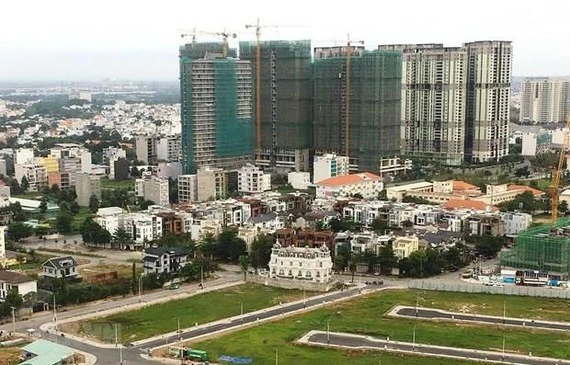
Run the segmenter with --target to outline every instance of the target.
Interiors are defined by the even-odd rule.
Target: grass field
[[[419,294],[420,306],[487,314],[502,315],[503,305],[507,300],[507,316],[562,320],[568,320],[570,305],[567,301],[539,298],[439,292],[418,292],[405,290],[384,292],[278,321],[192,344],[194,348],[208,351],[213,360],[221,354],[252,357],[256,364],[272,363],[277,348],[283,363],[294,363],[300,365],[308,365],[317,363],[330,364],[377,364],[380,360],[387,364],[460,364],[456,361],[419,359],[415,360],[406,358],[399,361],[397,356],[373,352],[344,351],[297,345],[292,342],[312,329],[325,330],[328,321],[331,331],[356,333],[402,341],[412,341],[414,324],[416,328],[416,342],[437,345],[501,351],[504,336],[507,351],[560,358],[570,358],[570,349],[566,345],[570,340],[570,334],[562,332],[552,332],[444,322],[418,321],[411,319],[390,318],[384,316],[395,304],[414,305]]]
[[[79,232],[81,225],[85,220],[88,217],[94,215],[90,212],[88,207],[81,207],[79,213],[73,216],[72,227],[72,231],[75,232]]]
[[[132,278],[132,264],[128,265],[124,265],[110,264],[99,263],[98,265],[85,267],[80,269],[81,276],[87,276],[95,274],[111,272],[116,271],[119,278],[128,279]],[[137,265],[136,270],[136,274],[139,275],[142,271],[142,265]],[[104,259],[99,261],[104,262]]]
[[[5,348],[0,348],[0,365],[15,365],[20,363],[22,361],[18,358],[22,354],[22,350],[18,347],[9,347]]]
[[[121,337],[123,342],[130,342],[177,330],[177,318],[179,318],[181,328],[194,326],[196,322],[201,324],[240,314],[240,302],[243,303],[244,313],[250,312],[274,305],[280,302],[287,302],[303,298],[303,291],[282,289],[252,284],[245,284],[221,290],[202,294],[188,298],[150,306],[139,310],[121,313],[114,315],[82,322],[77,325],[69,326],[67,330],[75,331],[105,341],[114,342],[114,327],[115,322],[121,325]]]
[[[128,180],[120,181],[110,180],[106,178],[102,178],[101,181],[101,188],[109,190],[120,189],[134,190],[134,180]]]

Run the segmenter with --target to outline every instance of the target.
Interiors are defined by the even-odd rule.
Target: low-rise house
[[[328,283],[332,278],[332,267],[333,265],[329,249],[325,245],[319,248],[297,247],[290,246],[285,248],[278,243],[275,243],[272,249],[269,265],[270,277],[276,279],[283,279],[305,281],[320,283]]]
[[[392,245],[393,245],[393,251],[395,255],[398,259],[408,258],[412,252],[418,251],[419,247],[419,238],[415,235],[411,235],[407,234],[406,236],[397,237],[394,241]]]
[[[57,278],[75,278],[79,277],[78,264],[76,260],[71,256],[62,256],[48,259],[45,263],[42,264],[42,273],[44,277]]]
[[[34,279],[25,275],[12,271],[4,270],[0,270],[0,301],[4,301],[9,291],[13,289],[16,289],[19,295],[23,296],[31,292],[37,292],[37,281]]]
[[[318,182],[316,184],[316,198],[333,199],[339,197],[348,197],[358,195],[365,199],[371,199],[376,198],[383,189],[383,185],[381,177],[368,172],[352,174],[332,177]]]
[[[272,212],[265,214],[260,214],[259,216],[251,217],[247,223],[257,228],[262,229],[276,230],[279,229],[284,228],[285,225],[282,218],[276,213]]]
[[[76,364],[84,363],[77,361],[74,349],[42,339],[39,339],[22,348],[24,361],[19,364],[22,365],[53,365]]]
[[[159,247],[157,248],[149,248],[144,251],[143,264],[144,274],[161,273],[173,273],[178,272],[181,268],[185,266],[188,261],[188,257],[191,252],[187,248],[181,247]]]

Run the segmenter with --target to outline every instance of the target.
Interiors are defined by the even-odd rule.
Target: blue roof
[[[61,361],[67,359],[73,355],[74,349],[42,339],[39,339],[24,347],[22,351],[35,355],[31,358],[19,364],[20,365],[49,365],[60,364]]]

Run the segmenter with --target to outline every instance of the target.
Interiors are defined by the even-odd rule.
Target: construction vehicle
[[[550,187],[551,203],[551,223],[553,227],[556,227],[558,217],[559,191],[559,187],[562,176],[563,171],[564,160],[568,151],[568,146],[570,139],[570,135],[569,131],[570,127],[570,117],[569,117],[566,124],[566,130],[564,134],[564,140],[559,154],[559,158],[557,168],[553,171],[552,178],[552,182]]]

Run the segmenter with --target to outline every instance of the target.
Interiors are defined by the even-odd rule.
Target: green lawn
[[[120,189],[134,190],[134,180],[128,180],[120,181],[110,180],[107,178],[102,178],[101,181],[101,188],[109,190]]]
[[[293,301],[303,297],[302,291],[276,288],[253,284],[245,284],[222,290],[201,294],[188,298],[150,306],[139,310],[121,313],[106,317],[80,322],[78,330],[82,333],[110,342],[114,341],[113,325],[118,322],[121,326],[121,337],[124,342],[130,342],[177,330],[177,317],[179,317],[181,329],[194,326],[196,322],[201,324],[240,314],[240,301],[243,302],[244,313],[262,309],[283,302]],[[72,325],[71,330],[77,330]]]
[[[402,341],[412,341],[414,324],[416,326],[416,338],[417,342],[437,345],[501,351],[504,336],[507,351],[512,351],[559,358],[570,358],[570,349],[566,345],[570,339],[570,335],[562,332],[530,330],[492,326],[481,326],[465,323],[461,324],[394,318],[383,316],[396,304],[415,305],[418,292],[422,306],[456,310],[461,308],[478,313],[502,315],[504,301],[507,300],[507,315],[568,320],[568,310],[570,306],[567,301],[537,298],[440,292],[419,292],[406,290],[385,292],[292,317],[190,345],[209,352],[213,360],[221,354],[252,357],[255,364],[271,364],[277,347],[283,363],[292,363],[300,365],[320,363],[327,364],[376,364],[381,360],[387,364],[460,364],[454,360],[430,360],[422,358],[406,358],[399,361],[398,355],[389,355],[378,352],[342,351],[294,344],[295,340],[311,330],[325,330],[328,321],[331,331],[356,333]]]

